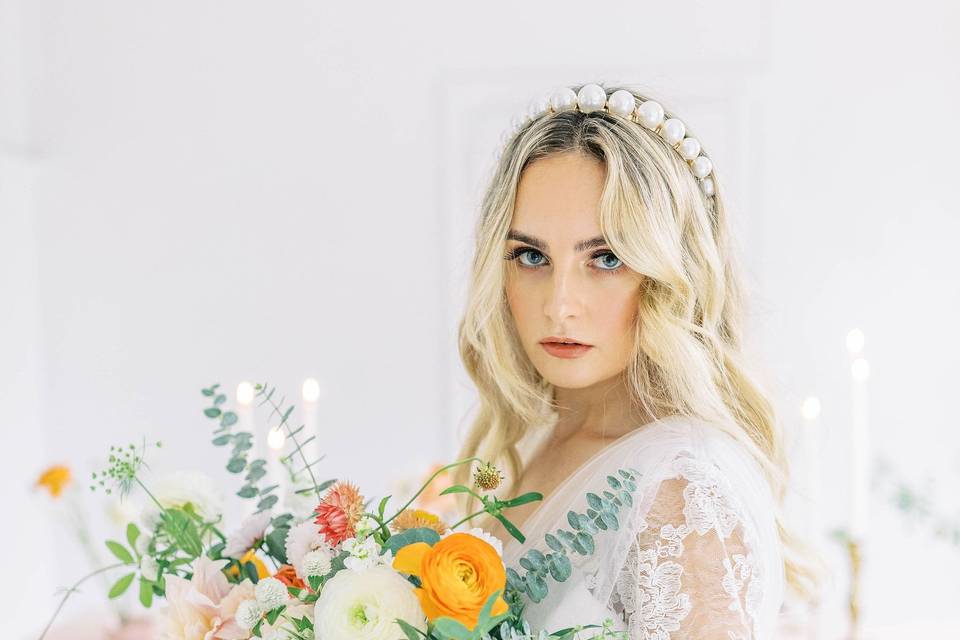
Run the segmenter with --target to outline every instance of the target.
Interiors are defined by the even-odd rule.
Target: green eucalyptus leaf
[[[250,498],[254,497],[258,495],[258,491],[256,487],[251,485],[244,485],[237,493],[237,495],[242,498]]]
[[[229,460],[226,469],[232,473],[239,473],[243,471],[246,466],[246,460],[241,457],[234,457]]]
[[[580,530],[580,521],[577,513],[572,510],[568,512],[567,517],[568,522],[572,528],[578,531]]]
[[[609,474],[606,479],[609,485],[614,489],[621,489],[622,484],[617,478]]]
[[[449,617],[439,617],[434,622],[434,630],[441,633],[454,640],[471,640],[471,634],[469,629],[459,622]]]
[[[383,547],[392,551],[395,556],[402,547],[418,542],[424,542],[431,546],[437,543],[440,539],[439,534],[431,528],[419,527],[406,530],[396,534],[392,535],[384,542]]]
[[[257,507],[257,511],[264,511],[269,509],[275,505],[280,498],[276,495],[268,495],[258,502]]]
[[[583,555],[588,555],[593,553],[595,549],[595,544],[592,536],[584,532],[577,533],[577,540],[580,544],[586,551]]]
[[[587,501],[590,507],[596,510],[600,510],[603,506],[603,502],[600,497],[596,494],[591,492],[587,492],[586,497]]]
[[[563,552],[563,544],[553,535],[548,533],[544,536],[546,544],[555,551],[559,552]]]
[[[217,407],[211,407],[204,410],[205,415],[210,418],[218,418],[221,414],[221,410]]]
[[[223,394],[217,394],[213,401],[215,405],[219,405],[226,401],[227,397]]]

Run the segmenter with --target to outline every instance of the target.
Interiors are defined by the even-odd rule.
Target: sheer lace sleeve
[[[631,639],[658,640],[689,638],[708,640],[744,640],[756,638],[757,607],[763,593],[753,521],[747,516],[730,484],[716,465],[703,457],[681,452],[673,459],[669,473],[655,486],[646,487],[642,498],[644,505],[642,520],[614,584],[609,603],[611,609],[622,616]]]

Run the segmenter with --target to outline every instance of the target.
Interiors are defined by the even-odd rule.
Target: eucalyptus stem
[[[296,447],[296,451],[300,456],[310,477],[313,488],[318,500],[322,499],[322,495],[311,465],[308,461],[299,442],[298,442],[280,408],[276,403],[274,403],[270,394],[266,394],[266,399],[277,413],[280,417],[281,421],[279,426],[285,427],[288,437],[290,437]],[[265,389],[265,385],[261,388]]]
[[[49,631],[58,615],[69,597],[83,582],[92,577],[116,568],[127,566],[127,563],[114,563],[116,564],[106,566],[92,572],[81,578],[68,589],[38,639],[42,640]]]
[[[460,461],[455,462],[440,468],[430,477],[410,500],[397,512],[383,523],[384,527],[411,505],[416,499],[439,474],[451,468],[473,461],[482,462],[482,460],[476,457],[471,457]]]

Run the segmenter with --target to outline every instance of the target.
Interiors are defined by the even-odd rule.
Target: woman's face
[[[642,276],[629,268],[613,254],[601,235],[599,225],[599,205],[606,169],[599,160],[577,153],[565,153],[544,158],[527,166],[520,178],[512,223],[507,243],[506,296],[517,330],[527,355],[543,378],[558,388],[582,389],[618,376],[625,370],[631,354]],[[590,346],[584,349],[560,351],[542,343],[550,338],[565,338]]]

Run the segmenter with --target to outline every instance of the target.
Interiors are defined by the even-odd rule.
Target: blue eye
[[[611,266],[608,262],[608,267],[602,270],[613,271],[619,269],[623,262],[612,253],[608,252],[604,252],[596,258],[601,259],[601,263],[603,263],[603,258],[610,257],[617,263]]]
[[[520,264],[524,266],[535,267],[542,262],[537,262],[533,264],[529,264],[518,258],[525,255],[534,254],[543,258],[543,254],[538,251],[529,249],[524,249],[517,252],[515,257],[519,259]]]
[[[518,247],[507,253],[504,257],[507,260],[517,260],[522,268],[534,270],[540,267],[546,260],[542,253],[535,249],[528,247]],[[623,263],[616,255],[609,251],[601,251],[596,253],[592,256],[593,260],[605,266],[598,266],[596,270],[606,273],[612,273],[617,272],[623,267]],[[531,262],[520,258],[528,254],[537,257]]]

